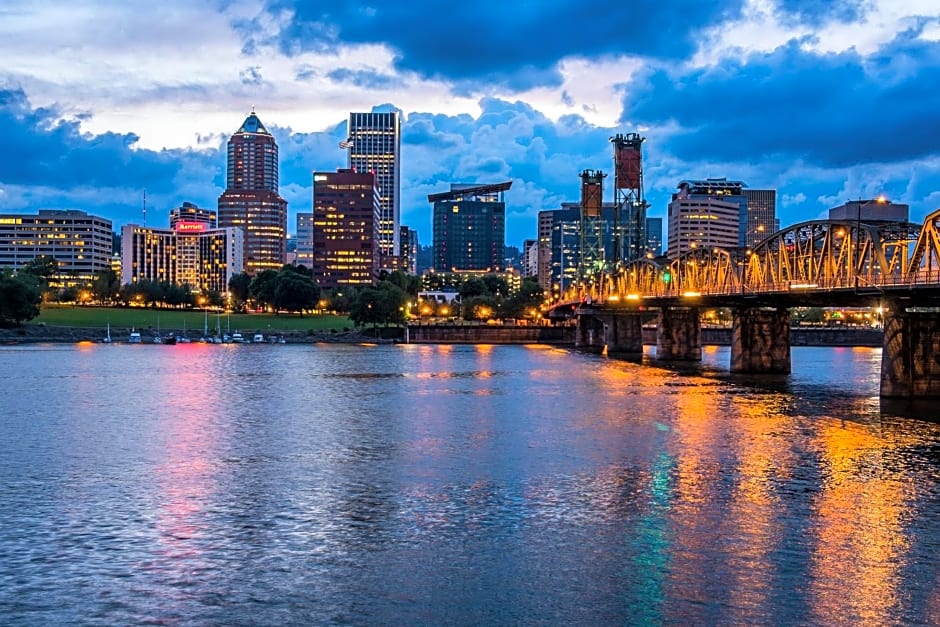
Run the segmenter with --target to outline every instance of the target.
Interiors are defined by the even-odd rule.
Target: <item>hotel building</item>
[[[58,274],[52,278],[52,283],[63,287],[83,284],[94,279],[96,273],[111,268],[111,259],[113,240],[112,221],[75,210],[41,210],[35,215],[6,213],[0,214],[0,268],[19,269],[41,256],[50,256],[58,262]]]
[[[287,202],[279,196],[278,165],[278,148],[274,138],[266,129],[253,110],[228,142],[227,159],[226,189],[218,200],[218,226],[223,228],[236,227],[244,230],[244,252],[245,271],[252,274],[268,269],[279,270],[286,262]]]
[[[170,210],[170,229],[174,228],[178,222],[200,223],[205,224],[210,228],[217,228],[217,211],[201,208],[190,202],[183,202],[181,206]]]
[[[193,291],[205,292],[213,291],[224,294],[233,275],[244,271],[244,231],[239,227],[213,228],[202,222],[177,221],[173,229],[160,229],[131,224],[122,227],[122,284],[131,284],[144,280],[163,282],[189,286]]]
[[[400,165],[401,143],[401,121],[399,112],[393,112],[349,113],[348,139],[340,145],[348,149],[348,167],[360,173],[374,172],[380,200],[379,239],[379,252],[382,257],[397,257],[400,253]],[[386,262],[379,261],[381,267],[396,265],[392,259]]]
[[[313,278],[321,288],[333,289],[348,285],[359,286],[372,285],[377,278],[379,250],[378,241],[381,204],[374,176],[371,172],[358,172],[351,169],[339,169],[335,172],[313,172]]]

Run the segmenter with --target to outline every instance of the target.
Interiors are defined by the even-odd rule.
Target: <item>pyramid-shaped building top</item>
[[[246,133],[265,134],[270,135],[258,117],[253,109],[236,133]]]

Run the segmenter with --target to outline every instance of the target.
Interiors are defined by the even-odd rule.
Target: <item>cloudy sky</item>
[[[224,144],[253,106],[280,146],[281,193],[289,202],[291,232],[296,212],[311,210],[311,171],[345,167],[345,152],[339,149],[349,111],[400,109],[404,120],[402,150],[402,222],[418,230],[422,244],[432,243],[428,194],[446,190],[451,182],[514,182],[508,195],[507,245],[535,236],[537,211],[578,200],[579,172],[587,167],[609,172],[605,199],[612,200],[612,134],[638,132],[644,136],[645,191],[652,216],[664,216],[670,195],[682,179],[725,176],[758,188],[776,188],[782,225],[819,217],[830,205],[881,194],[910,205],[914,222],[940,206],[940,0],[594,0],[433,2],[285,1],[65,1],[5,0],[0,5],[0,123],[4,130],[0,174],[0,212],[73,207],[108,217],[116,223],[140,222],[143,190],[147,193],[148,225],[166,226],[169,209],[187,201],[213,208],[224,184]]]

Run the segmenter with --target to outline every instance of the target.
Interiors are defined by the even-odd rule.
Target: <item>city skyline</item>
[[[506,199],[506,243],[516,245],[537,235],[537,213],[578,199],[579,171],[588,168],[614,173],[610,136],[639,131],[644,137],[644,189],[651,217],[662,217],[680,180],[726,176],[760,189],[776,189],[780,225],[826,216],[829,207],[881,194],[910,206],[914,223],[940,205],[940,152],[930,140],[938,135],[935,85],[940,71],[940,22],[937,1],[841,3],[796,9],[796,3],[752,0],[702,6],[667,3],[608,8],[559,3],[534,13],[496,11],[484,4],[463,7],[445,20],[419,3],[405,7],[356,8],[325,16],[285,3],[234,2],[217,11],[168,1],[159,16],[112,4],[37,5],[13,1],[0,10],[5,69],[0,74],[0,114],[13,155],[0,173],[0,207],[9,212],[73,208],[111,219],[116,225],[141,221],[143,189],[147,190],[148,224],[166,225],[170,210],[185,201],[210,208],[225,186],[225,143],[254,105],[281,147],[280,181],[292,226],[298,212],[311,212],[311,172],[343,167],[349,112],[402,110],[401,224],[417,230],[422,245],[431,243],[431,207],[425,199],[455,183],[514,180]],[[454,26],[469,18],[486,24],[469,43]],[[444,46],[453,36],[466,45]]]

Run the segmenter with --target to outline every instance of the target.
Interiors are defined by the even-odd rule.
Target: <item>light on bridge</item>
[[[687,291],[682,294],[683,297],[687,297],[692,298],[701,296],[701,293],[696,291]]]
[[[640,299],[640,295],[635,293],[631,293],[626,295],[626,299],[628,300],[635,301]]]

